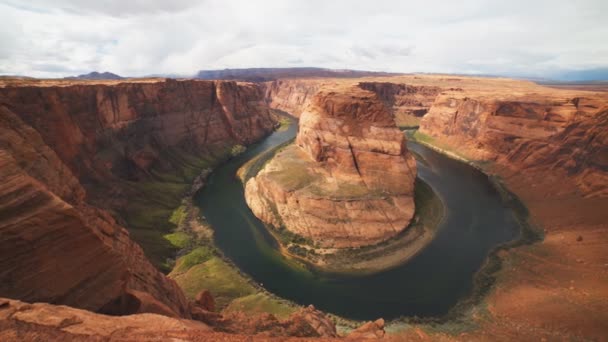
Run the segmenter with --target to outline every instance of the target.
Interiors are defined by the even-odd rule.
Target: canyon
[[[271,132],[275,123],[268,110],[262,106],[263,94],[255,86],[231,82],[177,81],[168,80],[130,83],[70,83],[21,85],[0,87],[2,179],[1,253],[2,277],[1,293],[6,296],[34,302],[39,301],[68,305],[94,311],[125,314],[143,311],[158,312],[177,317],[190,317],[188,303],[175,282],[167,278],[152,265],[124,226],[128,224],[129,210],[142,210],[137,199],[148,196],[145,190],[132,184],[161,178],[163,173],[175,173],[190,181],[201,171],[196,160],[236,144],[248,144]],[[137,307],[124,307],[124,302],[130,300],[141,304]]]
[[[261,333],[259,321],[281,327],[270,336],[337,336],[327,321],[314,318],[301,329],[289,328],[306,317],[318,317],[317,313],[305,312],[285,323],[229,318],[222,331],[211,331],[214,317],[186,297],[176,283],[158,270],[170,252],[154,253],[160,235],[154,225],[167,216],[203,169],[210,168],[229,156],[232,146],[252,144],[271,132],[278,121],[273,111],[285,111],[301,118],[297,144],[280,151],[262,172],[246,184],[246,196],[254,212],[268,222],[278,219],[263,199],[271,197],[287,227],[305,227],[293,214],[309,211],[327,218],[341,209],[314,202],[296,191],[302,178],[322,175],[322,182],[365,184],[365,191],[376,189],[394,203],[386,208],[399,218],[369,236],[356,229],[345,232],[358,238],[340,240],[344,227],[316,233],[296,228],[297,233],[318,239],[329,246],[357,246],[384,241],[405,227],[414,213],[412,194],[416,166],[397,127],[421,126],[412,138],[475,165],[507,186],[527,207],[531,221],[545,236],[541,242],[500,250],[496,255],[503,267],[492,275],[496,281],[479,306],[472,307],[466,319],[476,326],[454,334],[418,322],[386,339],[486,340],[501,337],[545,339],[601,339],[607,333],[604,323],[608,317],[606,264],[608,189],[608,92],[548,88],[525,81],[440,75],[411,75],[355,79],[281,79],[259,84],[187,80],[69,81],[3,80],[0,89],[0,196],[0,280],[0,296],[11,298],[0,302],[1,334],[37,333],[54,337],[83,334],[84,321],[124,327],[122,336],[145,340],[166,325],[173,337],[244,340],[243,334]],[[268,174],[284,172],[288,161],[299,173],[283,184],[275,182]],[[169,178],[178,201],[155,197],[149,194],[162,191]],[[150,200],[164,207],[143,220],[136,213],[147,210]],[[102,338],[112,331],[92,329],[84,335]],[[107,323],[108,317],[88,311],[115,315],[138,314],[114,318],[116,323]],[[88,310],[59,315],[69,309],[55,304]],[[360,215],[361,225],[369,225],[370,216]],[[48,314],[66,318],[60,321],[45,319]],[[47,304],[26,304],[11,299]]]

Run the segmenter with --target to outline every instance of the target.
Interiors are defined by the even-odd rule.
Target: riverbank
[[[526,205],[514,192],[510,191],[498,175],[488,173],[488,163],[484,161],[476,161],[470,160],[454,151],[448,147],[435,143],[432,138],[421,133],[414,129],[406,129],[405,132],[409,140],[413,141],[446,156],[475,168],[487,176],[492,185],[500,195],[505,204],[512,208],[521,228],[517,239],[498,245],[490,251],[483,265],[474,275],[473,288],[470,294],[462,299],[444,316],[427,318],[407,317],[400,318],[387,323],[387,332],[399,335],[405,332],[417,331],[418,336],[422,330],[425,334],[439,335],[443,334],[456,335],[478,331],[483,323],[479,322],[489,319],[490,315],[488,311],[488,298],[495,291],[499,281],[505,281],[503,271],[506,264],[513,262],[508,259],[508,253],[514,248],[533,245],[543,240],[544,236],[543,231],[538,225],[533,223]]]
[[[228,259],[223,254],[215,245],[213,241],[213,230],[201,215],[200,211],[193,201],[196,191],[183,199],[181,209],[184,216],[175,234],[187,234],[197,240],[182,251],[182,255],[176,259],[175,266],[168,276],[176,281],[189,299],[194,299],[197,293],[203,290],[211,291],[216,303],[216,311],[223,312],[270,313],[279,318],[285,318],[302,307],[299,305],[271,294],[245,274]]]
[[[431,242],[445,214],[444,205],[429,185],[422,180],[416,179],[415,193],[416,213],[410,225],[403,232],[388,240],[378,244],[357,248],[321,248],[304,238],[285,229],[280,230],[265,224],[268,231],[278,243],[277,249],[283,257],[294,260],[314,272],[334,274],[367,275],[387,270],[405,263]],[[250,178],[255,176],[275,155],[290,145],[291,141],[264,153],[244,164],[238,171],[239,177],[244,185]]]
[[[284,258],[294,261],[314,272],[350,275],[370,275],[401,265],[421,251],[433,238],[444,214],[445,210],[441,200],[423,180],[417,178],[414,197],[416,204],[416,213],[409,226],[396,236],[379,243],[362,247],[347,248],[324,247],[283,227],[275,227],[265,224],[266,229],[273,237],[277,244],[276,248]],[[297,187],[318,177],[314,172],[307,171],[307,166],[302,164],[303,158],[297,154],[298,150],[290,140],[251,159],[239,168],[237,174],[241,180],[243,186],[269,163],[277,158],[281,158],[282,171],[279,172],[273,168],[273,175],[288,188]],[[353,201],[359,199],[373,199],[375,195],[380,199],[385,199],[389,194],[368,193],[366,188],[349,184],[338,184],[338,191],[321,195],[339,200]],[[321,191],[325,191],[324,186],[320,186],[316,185],[305,186],[315,197]]]

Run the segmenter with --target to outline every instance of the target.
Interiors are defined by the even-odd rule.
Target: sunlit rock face
[[[356,247],[375,244],[393,237],[407,227],[415,211],[413,196],[416,167],[415,160],[406,147],[404,134],[395,126],[393,117],[375,93],[354,86],[334,89],[321,89],[311,100],[300,116],[300,127],[295,144],[279,152],[258,175],[246,184],[246,199],[254,213],[262,220],[278,228],[283,228],[311,240],[316,245],[339,248]]]
[[[438,96],[428,113],[421,122],[420,131],[472,160],[490,161],[496,166],[515,172],[525,172],[529,175],[542,175],[567,178],[575,181],[583,196],[608,196],[607,155],[606,143],[608,138],[606,132],[608,105],[608,95],[536,87],[527,92],[507,93],[495,88],[473,91],[448,92]]]

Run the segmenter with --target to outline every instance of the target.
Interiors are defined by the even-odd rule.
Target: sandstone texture
[[[304,308],[282,322],[271,315],[261,315],[253,317],[247,317],[240,315],[223,317],[219,314],[213,326],[198,321],[168,317],[156,314],[148,313],[117,317],[104,315],[70,307],[39,303],[30,304],[15,300],[0,298],[0,340],[5,341],[165,341],[169,340],[192,341],[282,341],[305,338],[313,338],[317,340],[339,340],[334,323],[323,314],[311,307]]]
[[[271,107],[288,113],[294,116],[299,117],[304,110],[309,104],[312,99],[324,84],[327,82],[323,80],[281,80],[283,79],[265,83],[266,91],[265,95],[268,103]]]
[[[467,159],[491,162],[513,171],[559,175],[576,181],[581,192],[586,196],[608,196],[608,180],[607,176],[608,136],[605,129],[608,106],[608,95],[551,89],[531,86],[518,92],[492,88],[477,90],[447,91],[437,97],[433,105],[422,121],[420,131],[432,137],[440,144],[451,147]]]
[[[413,186],[416,175],[416,165],[413,157],[406,148],[404,135],[395,125],[392,115],[375,93],[356,87],[332,89],[328,87],[316,93],[300,117],[300,126],[295,145],[280,151],[260,173],[246,183],[246,199],[254,214],[276,228],[286,229],[323,247],[343,248],[370,245],[384,241],[396,235],[407,227],[414,213]]]
[[[274,122],[263,102],[264,90],[254,85],[230,82],[154,80],[145,82],[35,82],[27,81],[23,84],[7,84],[0,88],[0,259],[0,295],[21,300],[47,302],[114,314],[128,314],[138,312],[152,312],[179,317],[190,317],[188,303],[176,283],[163,275],[147,260],[141,248],[131,240],[127,231],[110,209],[115,209],[134,201],[129,197],[133,192],[127,181],[147,180],[153,172],[171,168],[177,150],[201,155],[216,147],[251,143],[273,130]]]
[[[420,118],[424,116],[432,105],[437,95],[441,92],[442,88],[435,86],[416,86],[403,83],[379,82],[362,82],[358,85],[364,89],[375,92],[388,108],[394,117],[397,125],[407,127],[414,127],[419,125]]]

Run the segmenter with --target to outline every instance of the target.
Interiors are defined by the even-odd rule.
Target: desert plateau
[[[5,24],[0,24],[0,36],[6,43],[0,54],[0,341],[353,341],[378,339],[393,341],[608,341],[608,68],[608,45],[599,38],[608,28],[601,17],[604,2],[588,0],[579,3],[530,1],[526,13],[519,3],[496,5],[468,0],[457,6],[448,2],[421,4],[391,1],[385,4],[300,2],[279,3],[201,1],[132,3],[73,1],[35,1],[26,6],[0,1]],[[572,21],[561,26],[551,18],[561,18],[568,12]]]

